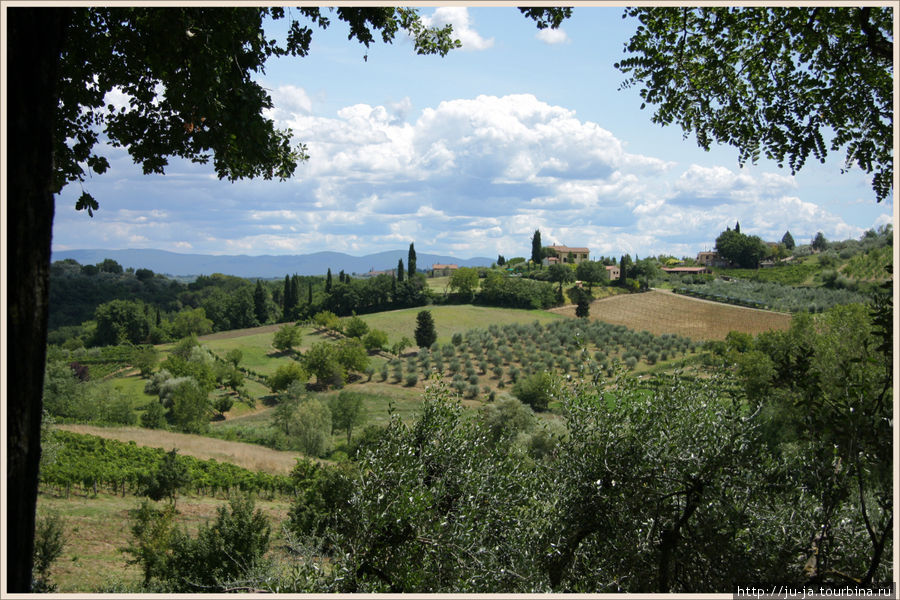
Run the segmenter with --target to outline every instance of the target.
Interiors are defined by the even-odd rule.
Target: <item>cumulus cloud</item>
[[[539,31],[535,36],[538,40],[551,45],[567,43],[571,40],[563,29],[559,28],[556,29],[547,28]]]
[[[675,163],[657,157],[627,153],[624,143],[600,124],[580,119],[574,111],[526,94],[455,99],[415,112],[408,98],[385,106],[358,104],[345,107],[329,118],[314,114],[311,100],[301,88],[285,86],[272,91],[276,106],[271,113],[278,127],[292,127],[308,147],[313,159],[300,165],[293,180],[287,182],[261,181],[218,182],[207,168],[174,158],[166,176],[142,176],[122,149],[110,149],[113,175],[92,180],[91,191],[101,200],[101,209],[90,223],[99,233],[86,233],[85,216],[72,210],[78,190],[67,188],[59,198],[53,247],[150,247],[215,254],[306,253],[326,249],[361,254],[405,247],[414,240],[418,249],[461,256],[528,255],[531,234],[539,227],[547,241],[589,247],[593,256],[671,253],[690,256],[711,247],[718,233],[739,219],[743,230],[776,241],[788,228],[799,242],[822,230],[830,240],[859,236],[863,231],[818,205],[798,197],[795,178],[757,168],[738,169],[694,164],[675,172]]]
[[[449,24],[453,26],[453,35],[462,42],[462,50],[470,50],[477,51],[489,49],[494,46],[494,38],[485,39],[474,29],[472,20],[466,7],[438,7],[432,16],[422,16],[422,23],[429,27],[442,27]]]

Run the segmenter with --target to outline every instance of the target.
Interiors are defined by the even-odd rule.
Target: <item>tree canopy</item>
[[[622,87],[639,86],[643,103],[657,106],[651,121],[664,125],[677,123],[687,135],[695,132],[698,144],[708,151],[712,142],[733,144],[739,151],[739,163],[756,162],[762,155],[790,168],[793,174],[802,168],[810,155],[823,163],[829,151],[845,150],[845,169],[855,165],[872,176],[872,187],[879,202],[891,194],[893,171],[893,67],[892,10],[888,7],[841,7],[809,6],[760,8],[726,7],[639,7],[627,9],[622,17],[636,17],[641,24],[624,48],[628,56],[615,66],[628,76]]]

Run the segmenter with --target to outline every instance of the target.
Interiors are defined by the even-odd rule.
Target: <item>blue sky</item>
[[[528,256],[532,232],[540,228],[543,242],[590,247],[592,256],[624,254],[693,256],[712,247],[719,232],[739,221],[743,232],[778,241],[788,229],[798,243],[808,243],[818,230],[831,240],[858,237],[867,229],[892,221],[893,202],[875,203],[869,177],[857,169],[841,175],[842,153],[830,154],[825,165],[810,161],[796,176],[768,161],[739,169],[736,149],[722,145],[706,153],[676,127],[651,124],[651,109],[640,110],[638,90],[618,90],[623,77],[614,67],[635,25],[619,8],[579,7],[557,32],[541,33],[513,7],[458,7],[421,9],[422,16],[437,24],[451,23],[464,46],[443,58],[416,56],[408,39],[365,47],[347,40],[347,30],[335,18],[329,30],[315,32],[309,57],[272,60],[258,80],[271,92],[275,105],[269,116],[307,145],[311,157],[288,182],[242,181],[234,184],[217,180],[210,167],[173,160],[165,176],[144,176],[121,149],[106,148],[112,169],[83,184],[101,204],[93,219],[73,208],[82,188],[71,184],[57,197],[53,249],[104,248],[150,248],[202,254],[302,254],[325,250],[361,255],[416,245],[417,251],[459,256]]]

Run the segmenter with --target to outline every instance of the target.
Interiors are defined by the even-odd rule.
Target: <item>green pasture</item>
[[[422,309],[431,311],[438,337],[437,343],[442,344],[449,343],[453,335],[457,333],[464,334],[468,331],[476,328],[485,329],[493,324],[500,326],[517,323],[527,324],[537,321],[543,323],[566,318],[548,311],[486,307],[471,305],[447,305],[410,308],[360,316],[370,327],[384,331],[388,334],[390,343],[398,342],[404,335],[413,341],[417,315]]]

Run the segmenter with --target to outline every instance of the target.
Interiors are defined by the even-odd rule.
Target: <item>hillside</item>
[[[347,273],[363,274],[372,271],[395,269],[400,259],[406,263],[408,250],[392,250],[358,257],[338,252],[322,252],[300,255],[264,255],[260,256],[184,254],[152,249],[126,249],[114,250],[92,249],[53,251],[52,261],[73,259],[82,264],[97,264],[108,258],[113,259],[125,268],[142,268],[173,276],[186,276],[217,273],[241,277],[262,278],[283,277],[287,274],[310,275],[324,275],[329,268],[335,273],[342,270]],[[435,263],[445,264],[450,263],[462,266],[490,266],[494,260],[483,257],[475,257],[467,259],[419,252],[416,257],[419,268],[426,269]]]

